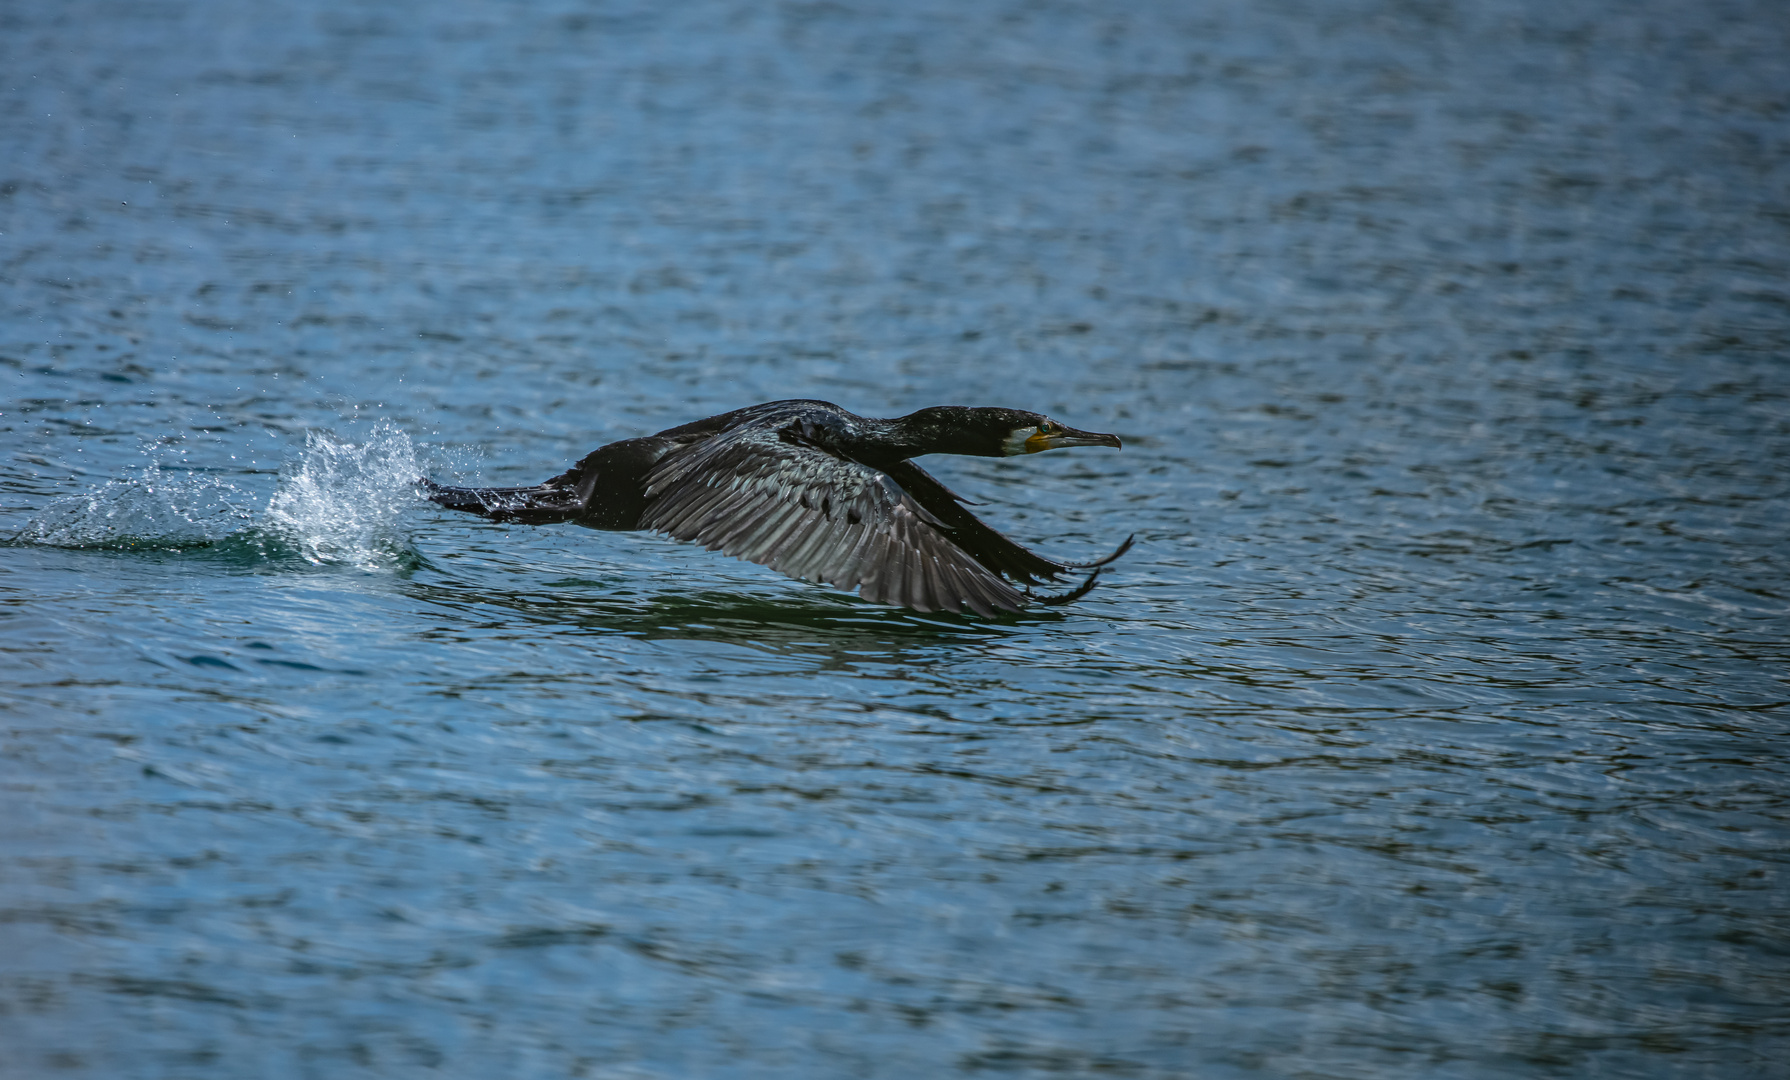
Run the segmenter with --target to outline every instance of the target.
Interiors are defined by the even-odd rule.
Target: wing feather
[[[712,529],[745,516],[750,518],[752,509],[760,504],[759,496],[753,489],[741,482],[736,482],[730,490],[722,496],[704,505],[701,513],[688,516],[685,520],[700,529]]]
[[[955,544],[988,570],[1026,585],[1053,580],[1078,565],[1051,560],[1014,542],[978,518],[963,505],[963,499],[912,461],[901,461],[890,467],[889,474],[944,528]]]
[[[781,504],[766,502],[755,496],[753,501],[733,508],[728,516],[719,516],[712,520],[706,519],[691,526],[677,526],[674,534],[694,533],[703,537],[702,542],[714,551],[738,544],[771,524],[771,519],[781,515],[786,508]],[[664,531],[674,531],[672,526],[663,526]]]
[[[810,512],[814,522],[804,535],[795,538],[792,542],[792,548],[787,557],[787,574],[808,580],[817,580],[817,570],[825,560],[827,552],[840,546],[842,538],[838,536],[830,518],[822,512]]]
[[[979,614],[1021,610],[1029,600],[955,540],[948,521],[920,501],[888,473],[781,436],[775,422],[749,421],[665,455],[646,476],[648,504],[640,525],[798,577],[859,591],[866,599],[922,610],[974,611]]]
[[[925,557],[913,535],[913,523],[904,521],[904,538],[908,541],[903,550],[903,567],[905,588],[903,592],[905,606],[924,611],[930,611],[933,607],[928,602],[925,580]]]
[[[719,549],[749,561],[760,562],[773,547],[777,538],[791,527],[798,513],[794,506],[782,503],[773,503],[772,507],[754,529]]]
[[[943,569],[937,560],[929,560],[927,571],[927,582],[930,593],[930,599],[934,608],[955,612],[961,611],[961,601],[952,594],[946,585]]]

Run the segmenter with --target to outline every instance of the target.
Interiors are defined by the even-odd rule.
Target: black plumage
[[[1056,562],[1016,544],[978,519],[955,494],[910,459],[930,453],[1007,456],[1069,446],[1121,446],[1117,436],[1071,430],[1039,414],[1000,408],[933,407],[894,420],[859,417],[825,401],[791,400],[753,406],[599,448],[562,474],[530,488],[450,488],[422,480],[430,500],[451,509],[529,525],[569,521],[600,530],[653,530],[801,578],[859,592],[866,600],[923,610],[970,611],[983,616],[1076,599],[1092,588],[1100,570],[1131,547],[1130,538],[1108,557],[1089,563]],[[1030,588],[1076,570],[1090,571],[1084,582],[1065,595],[1039,595]]]

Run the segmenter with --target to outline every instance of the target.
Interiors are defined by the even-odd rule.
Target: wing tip
[[[1088,562],[1068,562],[1059,564],[1068,569],[1084,569],[1095,570],[1109,565],[1127,553],[1135,544],[1135,532],[1126,538],[1112,553],[1100,559]]]
[[[1029,600],[1042,606],[1059,606],[1071,603],[1089,593],[1097,584],[1101,571],[1097,566],[1077,588],[1066,593],[1047,595],[1028,594]],[[1124,553],[1122,548],[1118,554]]]

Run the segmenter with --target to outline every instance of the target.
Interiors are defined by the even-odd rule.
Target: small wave
[[[414,566],[417,560],[402,526],[402,513],[415,499],[415,480],[424,472],[408,434],[383,422],[358,443],[317,432],[308,434],[304,450],[283,470],[277,488],[261,513],[253,510],[257,495],[220,476],[190,473],[179,475],[157,465],[146,466],[133,476],[108,481],[95,489],[57,499],[23,526],[13,542],[80,549],[183,551],[197,548],[226,549],[272,560],[297,557],[316,565],[343,565],[376,571]]]

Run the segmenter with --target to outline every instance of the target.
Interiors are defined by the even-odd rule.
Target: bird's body
[[[1030,603],[1062,603],[1086,593],[1103,567],[1128,549],[1130,540],[1105,559],[1083,565],[1053,561],[1015,544],[976,518],[956,495],[910,460],[927,452],[1006,456],[1065,446],[1121,444],[1115,436],[1075,431],[1037,414],[1008,409],[936,407],[893,419],[867,419],[822,401],[792,400],[756,405],[599,448],[561,475],[529,488],[452,488],[423,482],[431,500],[450,509],[526,524],[570,522],[601,530],[654,530],[801,578],[859,592],[865,599],[927,611],[1015,612]],[[1075,570],[1091,571],[1084,584],[1064,596],[1038,596],[1028,588]]]

